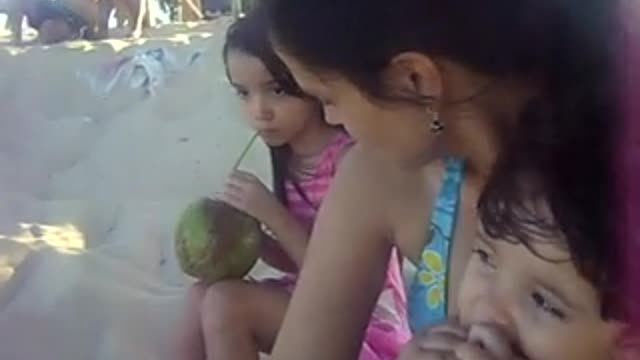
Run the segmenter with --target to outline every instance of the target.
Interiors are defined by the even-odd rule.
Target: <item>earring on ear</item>
[[[444,123],[440,120],[440,117],[438,112],[434,110],[429,109],[428,111],[433,114],[430,126],[430,129],[433,134],[438,135],[442,133],[444,131],[445,127]]]

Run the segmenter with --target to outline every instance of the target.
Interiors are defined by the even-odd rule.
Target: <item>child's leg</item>
[[[115,5],[113,0],[98,0],[98,18],[95,31],[95,37],[99,39],[103,39],[108,37],[109,33],[109,19]]]
[[[14,44],[21,44],[23,39],[22,32],[22,28],[24,15],[22,11],[18,10],[12,10],[8,15],[7,24],[12,33],[12,40]]]
[[[208,360],[255,360],[259,358],[259,352],[270,352],[280,328],[290,299],[290,294],[283,290],[260,285],[237,281],[218,283],[208,289],[203,302],[202,317],[206,351]]]
[[[150,20],[151,18],[149,0],[141,0],[133,1],[129,0],[133,3],[138,6],[133,8],[135,15],[132,20],[133,21],[132,32],[132,37],[137,38],[141,37],[144,28],[148,28],[150,25]]]
[[[177,360],[205,360],[205,353],[201,319],[202,315],[201,309],[204,297],[207,289],[205,285],[195,284],[188,291],[186,299],[186,306],[185,313],[179,326],[179,333],[177,334],[176,355],[174,358]]]

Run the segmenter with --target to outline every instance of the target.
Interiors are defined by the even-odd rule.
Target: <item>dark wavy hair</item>
[[[370,97],[389,101],[391,95],[381,75],[394,56],[406,51],[415,51],[451,60],[471,70],[498,78],[535,79],[542,87],[541,92],[521,109],[516,127],[504,136],[499,154],[478,204],[479,217],[489,236],[529,246],[543,231],[547,234],[561,232],[574,262],[583,275],[605,296],[611,292],[609,279],[614,257],[612,222],[614,208],[611,195],[612,131],[617,125],[617,112],[612,84],[611,29],[612,11],[615,1],[589,0],[395,0],[261,0],[270,14],[272,35],[279,46],[311,68],[335,72],[344,76]],[[541,198],[549,205],[553,222],[534,212],[528,204]],[[426,101],[416,97],[417,102]]]

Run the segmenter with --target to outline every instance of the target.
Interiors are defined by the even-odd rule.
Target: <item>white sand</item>
[[[0,265],[0,359],[5,360],[118,360],[171,359],[169,349],[187,278],[182,275],[173,256],[172,231],[178,214],[189,201],[216,191],[250,134],[243,122],[235,99],[225,82],[220,53],[225,19],[215,23],[196,26],[172,25],[151,31],[153,37],[142,40],[136,45],[120,40],[95,43],[78,42],[47,48],[37,47],[21,49],[0,45]],[[119,87],[111,97],[103,100],[92,94],[86,82],[76,76],[76,72],[113,58],[115,53],[157,46],[169,47],[183,60],[203,47],[207,50],[201,61],[169,79],[156,95],[146,99],[140,91]],[[257,145],[243,164],[268,180],[268,161],[263,146]]]

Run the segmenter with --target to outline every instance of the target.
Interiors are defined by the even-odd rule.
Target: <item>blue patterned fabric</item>
[[[450,253],[459,204],[461,186],[464,173],[464,168],[462,160],[455,158],[446,158],[445,163],[445,170],[440,191],[432,212],[427,242],[423,250],[408,296],[408,303],[409,323],[413,332],[441,321],[447,317],[447,285]]]

